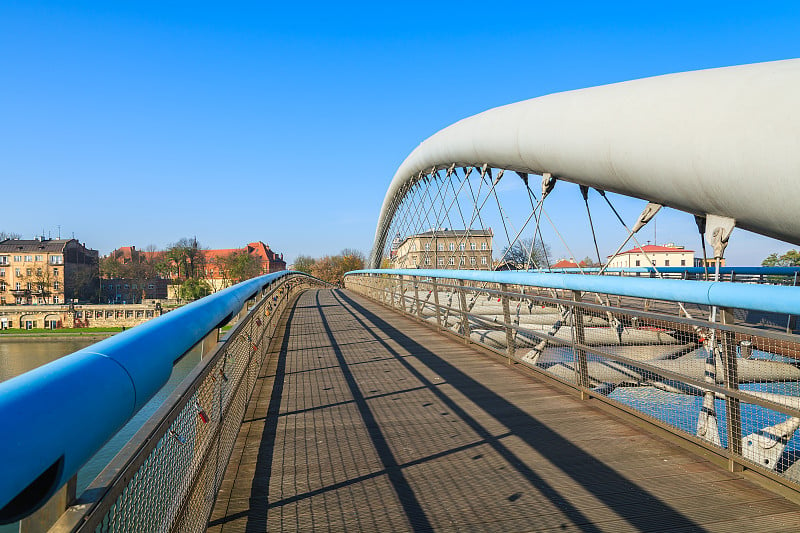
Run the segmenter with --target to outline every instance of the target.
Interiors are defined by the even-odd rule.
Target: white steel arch
[[[389,186],[379,217],[370,265],[378,267],[388,230],[398,205],[412,185],[435,169],[483,165],[532,174],[549,173],[559,179],[654,202],[698,215],[715,215],[735,219],[737,227],[800,245],[800,59],[787,60],[673,74],[554,94],[495,108],[460,121],[427,138],[402,163]]]

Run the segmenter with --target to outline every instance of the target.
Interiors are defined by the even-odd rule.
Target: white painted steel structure
[[[674,74],[549,95],[492,109],[455,123],[422,142],[400,166],[389,187],[380,213],[370,265],[377,268],[395,211],[413,185],[436,169],[484,165],[531,174],[549,173],[556,178],[657,203],[698,215],[716,215],[736,220],[737,227],[800,245],[800,188],[796,187],[800,171],[800,59],[787,60]]]

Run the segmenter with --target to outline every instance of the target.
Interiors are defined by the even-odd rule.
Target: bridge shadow
[[[586,515],[504,444],[435,384],[428,379],[399,352],[384,340],[387,336],[454,388],[466,396],[483,411],[505,426],[552,465],[571,478],[637,530],[665,530],[707,531],[702,526],[562,436],[547,424],[521,409],[496,392],[485,386],[402,332],[343,292],[336,290],[332,294],[352,316],[353,320],[360,324],[413,376],[428,387],[431,393],[474,431],[532,486],[584,532],[601,531]],[[417,512],[410,507],[406,512]],[[356,390],[355,383],[349,383]]]

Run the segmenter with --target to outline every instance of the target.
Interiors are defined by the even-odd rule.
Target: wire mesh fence
[[[732,464],[756,469],[794,488],[800,481],[800,378],[800,338],[744,322],[748,311],[569,290],[390,274],[348,275],[347,288],[509,358],[509,362],[522,363],[557,380],[624,409],[727,457]]]
[[[196,368],[90,486],[79,501],[75,531],[113,532],[118,531],[197,531],[204,530],[223,477],[246,406],[257,380],[259,370],[267,355],[269,345],[283,311],[294,295],[309,287],[323,284],[312,278],[289,274],[263,290],[232,328],[227,336]]]

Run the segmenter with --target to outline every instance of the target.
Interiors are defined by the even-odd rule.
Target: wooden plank
[[[321,290],[304,293],[278,331],[242,425],[209,525],[209,531],[406,530],[558,531],[732,531],[737,528],[780,531],[800,527],[800,507],[653,435],[644,432],[483,353],[346,291]]]

